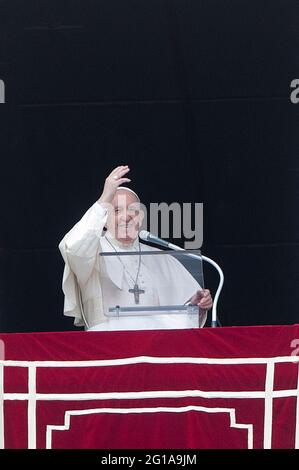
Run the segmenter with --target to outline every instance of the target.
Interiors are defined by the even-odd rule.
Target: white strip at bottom
[[[236,424],[235,408],[210,408],[198,406],[185,406],[183,407],[164,407],[142,408],[104,408],[80,410],[71,410],[65,412],[64,425],[47,425],[46,436],[46,449],[52,449],[52,431],[65,431],[70,429],[70,422],[71,416],[89,415],[96,414],[133,414],[156,413],[184,413],[192,411],[211,413],[229,413],[230,417],[230,427],[240,429],[247,429],[248,435],[248,449],[253,449],[253,424]]]
[[[274,376],[274,363],[268,363],[266,373],[265,396],[265,401],[264,424],[264,442],[263,449],[271,449],[272,445],[272,432],[273,398]]]
[[[298,373],[297,380],[297,392],[296,409],[296,414],[295,433],[295,449],[299,449],[299,365],[298,363],[298,368],[297,375]]]
[[[28,370],[28,396],[29,394],[28,401],[28,449],[36,449],[36,366],[31,365]]]
[[[0,449],[4,449],[5,442],[4,441],[4,369],[3,365],[0,364]]]

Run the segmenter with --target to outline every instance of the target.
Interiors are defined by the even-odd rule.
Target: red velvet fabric
[[[8,334],[0,334],[5,346],[4,379],[3,384],[4,448],[46,447],[46,431],[52,435],[47,447],[56,448],[100,448],[104,449],[123,448],[163,449],[240,448],[249,448],[252,434],[252,448],[294,448],[299,417],[298,368],[298,357],[292,345],[293,340],[299,338],[299,325],[286,326],[239,327],[187,330],[175,330],[112,332],[83,332]],[[34,365],[34,361],[50,361],[45,368],[38,363],[36,369],[36,385],[31,381],[30,407],[28,403],[28,366]],[[68,364],[57,366],[57,361],[80,361],[80,366],[72,367]],[[94,366],[85,361],[112,361]],[[238,359],[242,360],[228,363],[226,359]],[[51,429],[48,425],[61,427],[57,430]],[[90,393],[106,395],[90,397]],[[211,358],[220,360],[209,364]],[[69,413],[70,419],[69,426],[66,419]],[[1,430],[1,413],[0,409],[0,434]],[[30,361],[18,363],[10,361]]]

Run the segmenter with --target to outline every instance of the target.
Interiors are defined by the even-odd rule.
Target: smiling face
[[[140,208],[140,202],[136,196],[131,192],[125,189],[117,190],[110,207],[108,211],[108,216],[106,226],[109,231],[113,236],[116,239],[122,243],[127,244],[131,244],[138,236],[143,217],[143,213]]]

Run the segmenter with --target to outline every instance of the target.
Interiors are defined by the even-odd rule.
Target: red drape
[[[293,448],[299,445],[299,414],[298,363],[299,325],[287,326],[239,327],[210,329],[109,332],[86,332],[7,334],[0,335],[0,343],[5,356],[0,371],[0,446],[7,448],[145,448],[260,448]]]

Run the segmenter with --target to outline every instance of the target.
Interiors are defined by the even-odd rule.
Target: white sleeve
[[[162,281],[162,289],[158,287],[158,290],[161,304],[168,305],[176,304],[183,305],[187,305],[191,303],[190,300],[197,290],[202,290],[202,287],[180,261],[171,255],[167,255],[167,257],[163,257],[165,261],[164,263],[160,263],[160,268],[159,272],[160,276],[160,286]],[[204,326],[207,316],[206,311],[202,311],[199,316],[199,327]],[[164,287],[163,284],[163,279],[166,281]]]
[[[67,266],[68,263],[70,268],[76,276],[80,284],[87,281],[94,267],[100,248],[100,238],[107,219],[107,209],[104,208],[97,202],[90,207],[81,219],[65,236],[59,244],[59,248]]]

